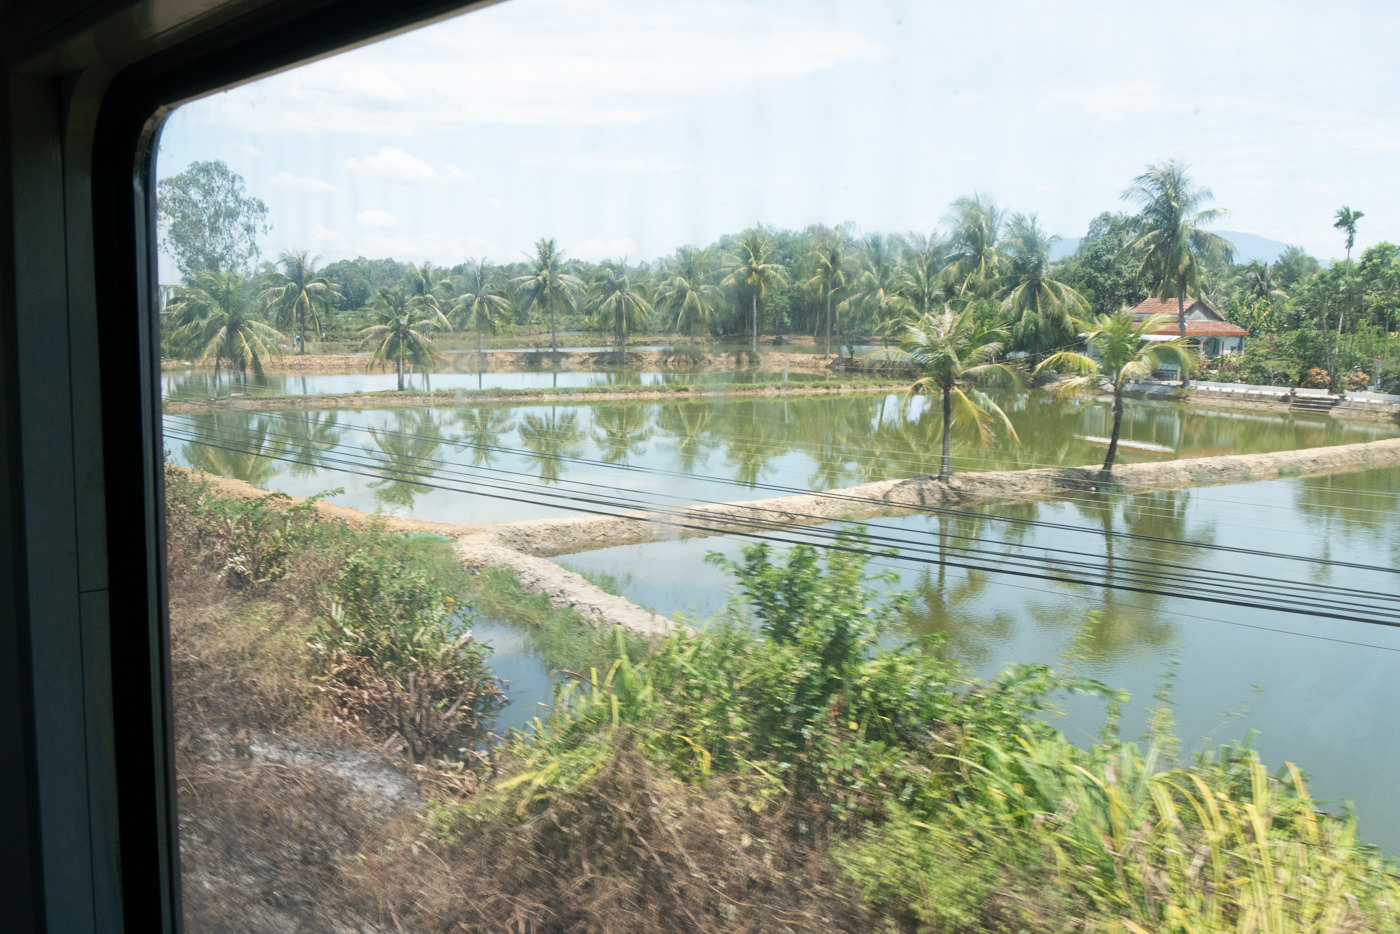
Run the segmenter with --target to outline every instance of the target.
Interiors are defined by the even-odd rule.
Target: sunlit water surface
[[[1284,478],[1133,496],[995,506],[947,518],[919,515],[873,520],[881,534],[944,547],[947,564],[881,558],[918,597],[909,632],[943,634],[947,650],[977,674],[989,677],[1011,662],[1040,662],[1067,667],[1133,693],[1124,728],[1133,734],[1173,665],[1176,725],[1188,751],[1251,734],[1267,763],[1294,761],[1314,776],[1316,793],[1355,800],[1366,838],[1400,853],[1400,804],[1389,791],[1400,768],[1400,721],[1390,715],[1400,701],[1400,632],[1379,626],[1002,575],[959,567],[1068,549],[1114,569],[1139,560],[1158,562],[1169,588],[1175,567],[1204,577],[1201,591],[1243,600],[1237,573],[1290,584],[1314,582],[1354,588],[1364,594],[1397,594],[1400,578],[1390,572],[1338,566],[1337,562],[1392,569],[1400,565],[1400,469],[1318,478]],[[578,405],[473,405],[436,408],[252,413],[229,410],[165,418],[170,459],[299,496],[344,487],[334,501],[357,508],[448,522],[486,523],[632,504],[733,500],[936,472],[939,445],[935,415],[920,401],[904,411],[900,396],[744,397]],[[1132,402],[1125,417],[1123,439],[1152,446],[1154,453],[1127,447],[1123,460],[1271,451],[1372,440],[1398,434],[1394,425],[1278,413],[1189,408],[1166,403]],[[714,538],[649,543],[568,556],[570,566],[616,576],[628,597],[660,612],[701,621],[719,611],[733,582],[704,558],[710,550],[737,557],[742,539]],[[1085,438],[1107,434],[1108,407],[1096,402],[1069,403],[1034,394],[1004,400],[1022,443],[985,449],[955,443],[955,471],[1095,463],[1103,449]],[[502,725],[521,726],[549,696],[548,675],[511,627],[479,621],[479,638],[496,646],[495,663],[511,683],[512,705]],[[1092,736],[1103,722],[1101,705],[1070,697],[1064,726],[1073,736]],[[1310,561],[1265,560],[1230,548],[1297,555]],[[979,540],[994,554],[971,557],[957,546]],[[1217,546],[1205,548],[1152,540],[1171,539]]]

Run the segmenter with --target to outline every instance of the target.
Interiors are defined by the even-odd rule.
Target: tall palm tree
[[[1275,278],[1276,267],[1252,259],[1242,273],[1240,287],[1241,291],[1246,298],[1255,302],[1265,302],[1275,297],[1284,297],[1287,293],[1277,285]]]
[[[1228,240],[1200,228],[1224,216],[1226,211],[1217,208],[1199,209],[1214,198],[1209,189],[1194,187],[1185,163],[1173,160],[1151,166],[1121,196],[1139,205],[1138,221],[1141,232],[1124,249],[1141,254],[1137,278],[1147,277],[1153,293],[1160,298],[1177,297],[1179,338],[1185,340],[1185,298],[1188,293],[1199,290],[1204,280],[1204,261],[1214,258],[1230,261],[1234,251]],[[1183,366],[1181,386],[1188,385],[1189,369]]]
[[[914,362],[921,374],[906,393],[905,403],[918,394],[940,395],[942,408],[942,447],[939,479],[946,482],[951,477],[951,431],[955,425],[965,422],[976,428],[979,442],[985,446],[991,443],[994,422],[999,421],[1013,439],[1019,440],[1006,414],[995,401],[972,386],[976,385],[1018,387],[1024,382],[1021,369],[996,361],[1008,334],[1002,329],[977,327],[971,307],[958,312],[946,305],[940,312],[926,314],[908,327],[898,351],[880,352]]]
[[[498,317],[510,309],[509,299],[492,287],[486,265],[484,260],[476,260],[467,271],[463,287],[453,307],[453,317],[459,326],[475,331],[477,338],[477,363],[479,372],[482,364],[482,337],[484,333],[494,333]]]
[[[1048,236],[1038,225],[1036,216],[1017,213],[1012,218],[1000,248],[1006,259],[1001,291],[1005,293],[1001,306],[1003,314],[1011,323],[1011,335],[1016,348],[1038,354],[1066,343],[1071,335],[1071,320],[1089,311],[1086,299],[1074,288],[1055,279],[1050,268],[1049,249],[1059,236]]]
[[[721,288],[710,281],[711,254],[707,251],[682,246],[678,251],[675,260],[664,263],[662,277],[656,292],[656,308],[675,321],[673,325],[679,332],[683,327],[694,341],[696,326],[707,324],[722,297]]]
[[[406,359],[421,370],[430,369],[435,360],[433,345],[428,335],[435,329],[451,331],[451,325],[439,309],[419,296],[410,295],[401,288],[381,289],[367,310],[377,322],[360,332],[362,348],[373,345],[374,349],[367,370],[389,358],[395,361],[398,391],[404,390],[404,363]]]
[[[1357,223],[1364,216],[1364,212],[1356,211],[1345,205],[1335,213],[1334,228],[1345,232],[1346,265],[1348,273],[1350,269],[1350,253],[1354,245]]]
[[[771,239],[758,229],[750,229],[741,238],[734,254],[729,257],[728,266],[729,270],[721,285],[735,287],[747,292],[751,302],[752,342],[752,352],[757,354],[759,324],[758,301],[770,288],[788,285],[787,270],[775,260]]]
[[[1113,420],[1108,452],[1102,469],[1105,476],[1111,473],[1116,456],[1123,412],[1123,392],[1128,381],[1145,376],[1164,363],[1174,363],[1186,370],[1192,351],[1183,338],[1167,341],[1155,341],[1148,338],[1169,319],[1165,316],[1157,315],[1135,324],[1130,310],[1124,309],[1112,316],[1099,316],[1091,322],[1080,322],[1079,326],[1085,330],[1084,341],[1093,352],[1093,356],[1071,351],[1059,351],[1046,359],[1036,368],[1036,374],[1045,369],[1082,374],[1061,384],[1059,392],[1076,392],[1096,387],[1101,379],[1107,378],[1113,389]]]
[[[1349,284],[1351,267],[1350,254],[1354,245],[1357,223],[1365,214],[1345,205],[1336,212],[1334,228],[1345,232],[1346,262],[1343,281],[1344,287]],[[1333,352],[1334,362],[1332,368],[1335,373],[1335,359],[1337,351],[1337,346],[1340,342],[1345,312],[1345,304],[1339,306],[1338,313],[1338,322]]]
[[[560,305],[571,307],[581,287],[580,279],[568,272],[563,252],[557,248],[555,240],[541,238],[536,244],[536,254],[529,272],[513,280],[519,285],[526,310],[542,305],[549,318],[551,333],[551,355],[557,354],[557,334],[555,312]]]
[[[343,298],[329,280],[316,274],[315,264],[319,257],[308,257],[308,250],[284,251],[277,260],[282,269],[271,271],[268,277],[269,286],[261,293],[276,326],[283,329],[295,326],[298,354],[304,354],[308,321],[313,325],[314,333],[319,334],[323,331],[324,319],[332,311],[335,301]]]
[[[241,376],[246,385],[246,371],[251,367],[256,376],[263,376],[262,359],[281,354],[279,344],[287,340],[286,336],[254,316],[249,299],[246,280],[234,273],[202,272],[194,275],[189,285],[176,287],[174,303],[170,307],[175,323],[171,338],[173,348],[201,360],[214,360],[216,388],[221,362],[228,361],[231,372]]]
[[[888,335],[892,331],[898,332],[910,305],[901,291],[902,271],[896,251],[897,243],[890,238],[879,234],[873,234],[865,238],[861,269],[848,288],[848,295],[837,310],[846,310],[848,322],[861,324],[873,331]]]
[[[961,197],[952,203],[953,212],[949,219],[952,229],[946,257],[959,293],[964,295],[983,296],[990,293],[1002,271],[1004,259],[998,247],[1005,221],[1005,211],[997,208],[990,199],[976,192],[972,197]]]
[[[812,258],[815,264],[815,272],[806,282],[807,286],[814,289],[819,300],[825,302],[826,316],[825,353],[830,356],[835,294],[845,289],[847,279],[843,264],[843,245],[839,234],[821,244],[812,252]]]
[[[632,277],[625,264],[605,260],[600,266],[592,284],[592,294],[589,301],[589,307],[604,322],[604,326],[611,326],[618,338],[619,354],[625,364],[627,334],[637,327],[645,324],[652,310],[652,305],[641,291],[632,284]]]

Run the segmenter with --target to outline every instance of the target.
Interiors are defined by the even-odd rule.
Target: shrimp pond
[[[1086,493],[1067,499],[882,517],[865,524],[893,547],[871,570],[892,570],[916,596],[899,639],[941,633],[942,647],[975,675],[990,676],[1011,663],[1043,663],[1074,670],[1132,694],[1122,729],[1130,737],[1141,731],[1155,695],[1169,687],[1176,729],[1188,754],[1249,736],[1270,766],[1293,760],[1312,776],[1316,795],[1353,800],[1365,839],[1400,854],[1400,802],[1390,793],[1400,756],[1400,630],[1367,621],[1367,600],[1400,596],[1400,468],[1130,495]],[[455,403],[431,408],[316,409],[314,400],[290,412],[221,408],[164,417],[169,460],[301,497],[343,487],[332,501],[359,509],[450,523],[495,523],[570,513],[746,500],[938,472],[939,415],[922,398],[905,407],[902,395],[877,393],[788,397],[716,395],[587,403],[539,398],[526,403],[473,403],[474,374],[434,374],[432,389],[463,389]],[[1268,452],[1376,440],[1400,435],[1395,422],[1351,422],[1315,415],[1131,401],[1125,410],[1120,461]],[[745,538],[719,535],[621,546],[565,556],[560,562],[585,573],[611,575],[631,601],[697,624],[721,611],[732,584],[706,553],[738,557]],[[1021,441],[984,448],[953,440],[954,472],[1095,464],[1111,417],[1106,403],[1030,393],[1001,399]],[[495,664],[512,683],[503,726],[525,723],[550,696],[550,676],[510,625],[479,619],[477,633],[496,647]],[[1090,559],[1111,575],[1152,573],[1167,596],[1007,574],[1012,567],[1070,567]],[[483,375],[530,386],[646,385],[709,375],[526,372]],[[260,390],[276,395],[385,389],[383,373],[270,379]],[[1250,607],[1259,593],[1305,605],[1316,587],[1345,588],[1349,608],[1327,618]],[[1065,698],[1063,726],[1071,736],[1097,733],[1103,702]],[[199,396],[201,373],[165,376],[167,398]],[[793,542],[822,531],[795,529],[780,536]]]

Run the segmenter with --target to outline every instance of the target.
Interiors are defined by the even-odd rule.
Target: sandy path
[[[640,542],[716,535],[762,523],[795,526],[868,518],[923,507],[957,507],[1031,499],[1049,499],[1104,486],[1097,466],[961,474],[945,484],[932,477],[880,481],[840,490],[742,502],[697,506],[664,516],[644,511],[616,517],[568,516],[483,526],[436,523],[424,520],[374,516],[330,503],[318,503],[321,514],[363,528],[380,521],[390,531],[430,532],[455,538],[457,558],[472,571],[489,566],[512,568],[525,586],[548,594],[556,607],[572,607],[592,623],[610,622],[647,635],[676,629],[675,622],[601,590],[577,574],[548,561],[548,557]],[[1109,487],[1116,493],[1133,493],[1269,479],[1284,476],[1309,476],[1400,466],[1400,439],[1263,454],[1224,456],[1116,466]],[[216,494],[250,499],[266,493],[242,481],[209,477]]]

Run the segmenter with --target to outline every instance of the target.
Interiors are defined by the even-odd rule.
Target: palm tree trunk
[[[951,478],[951,447],[950,443],[951,425],[951,387],[944,387],[942,391],[942,450],[939,480],[946,482]]]
[[[554,305],[552,301],[549,304],[551,331],[551,352],[552,356],[557,356],[557,341],[555,321]]]
[[[1113,406],[1113,421],[1108,452],[1102,470],[1105,478],[1111,473],[1116,455],[1121,427],[1123,411],[1123,405],[1122,401],[1123,387],[1120,382],[1115,382]]]
[[[831,353],[832,319],[832,297],[828,286],[827,303],[826,330],[826,343],[825,352],[828,357]]]
[[[758,349],[758,323],[757,300],[757,294],[755,290],[752,295],[752,352],[757,355]]]
[[[397,391],[404,391],[404,385],[403,352],[401,347],[396,357]]]
[[[1184,292],[1179,290],[1178,295],[1179,314],[1178,319],[1179,337],[1184,345],[1186,337],[1186,328],[1184,304]],[[1181,387],[1186,388],[1189,383],[1189,368],[1183,363],[1181,369]],[[1106,469],[1111,469],[1111,463],[1105,468]]]

